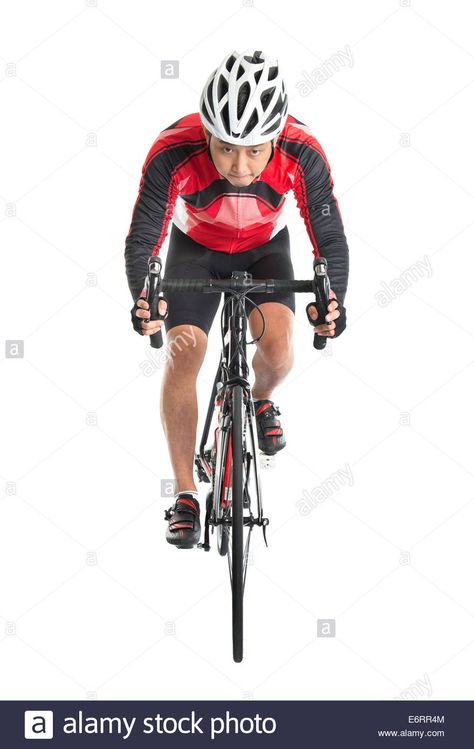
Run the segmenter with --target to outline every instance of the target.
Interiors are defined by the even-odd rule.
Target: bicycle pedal
[[[276,464],[275,460],[276,456],[274,455],[267,455],[261,452],[259,454],[260,465],[262,469],[270,469],[274,468]]]

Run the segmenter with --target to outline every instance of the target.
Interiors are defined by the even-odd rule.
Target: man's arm
[[[339,301],[343,306],[348,283],[349,263],[349,252],[343,225],[336,198],[333,193],[333,182],[329,165],[323,150],[315,138],[300,144],[298,156],[299,167],[293,188],[299,210],[304,220],[309,237],[313,247],[313,253],[316,257],[323,256],[328,260],[328,273],[331,285]]]
[[[143,288],[143,284],[148,268],[148,259],[152,254],[157,255],[166,237],[170,220],[172,216],[176,199],[176,193],[172,171],[173,164],[165,150],[160,150],[153,155],[151,151],[143,167],[138,196],[134,207],[131,225],[126,240],[125,253],[125,262],[128,285],[134,301],[139,297]]]

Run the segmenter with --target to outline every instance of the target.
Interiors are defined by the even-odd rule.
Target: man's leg
[[[259,305],[265,317],[266,328],[263,337],[257,344],[257,348],[252,361],[255,377],[255,381],[252,391],[253,398],[259,400],[270,399],[274,388],[283,381],[293,366],[293,332],[294,314],[285,304],[274,302],[269,302]],[[261,318],[257,310],[253,309],[249,316],[250,330],[253,338],[257,337],[262,332],[262,323]]]
[[[196,490],[193,472],[198,412],[196,390],[196,380],[207,349],[207,335],[200,327],[192,325],[177,325],[167,331],[167,339],[170,356],[166,363],[162,384],[160,406],[162,423],[167,440],[170,457],[176,480],[176,491]]]

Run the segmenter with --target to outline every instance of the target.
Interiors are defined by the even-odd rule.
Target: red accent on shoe
[[[261,405],[258,409],[256,413],[256,415],[260,415],[263,411],[271,407],[271,403],[270,402],[266,402],[268,403]]]
[[[272,429],[265,432],[265,437],[273,435],[276,435],[281,436],[282,434],[283,433],[281,428],[275,428],[277,429]]]
[[[170,526],[170,531],[172,531],[176,529],[185,528],[191,528],[192,530],[193,526],[192,523],[172,523]]]
[[[189,500],[185,498],[181,497],[178,497],[177,502],[184,503],[194,508],[194,510],[197,510],[197,507],[194,501],[195,500]]]

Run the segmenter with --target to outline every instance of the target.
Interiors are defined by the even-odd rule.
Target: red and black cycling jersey
[[[149,255],[158,255],[167,235],[170,219],[191,238],[211,250],[227,253],[238,253],[261,246],[278,233],[286,224],[283,208],[288,192],[293,191],[311,243],[314,256],[327,258],[331,286],[342,305],[346,293],[349,267],[348,248],[338,204],[333,192],[333,182],[329,165],[323,149],[305,124],[289,114],[284,128],[278,136],[272,156],[263,171],[248,187],[235,187],[217,171],[211,158],[199,113],[193,113],[182,118],[160,133],[151,148],[143,166],[139,190],[125,247],[125,262],[128,282],[134,301],[140,296],[147,271]]]

